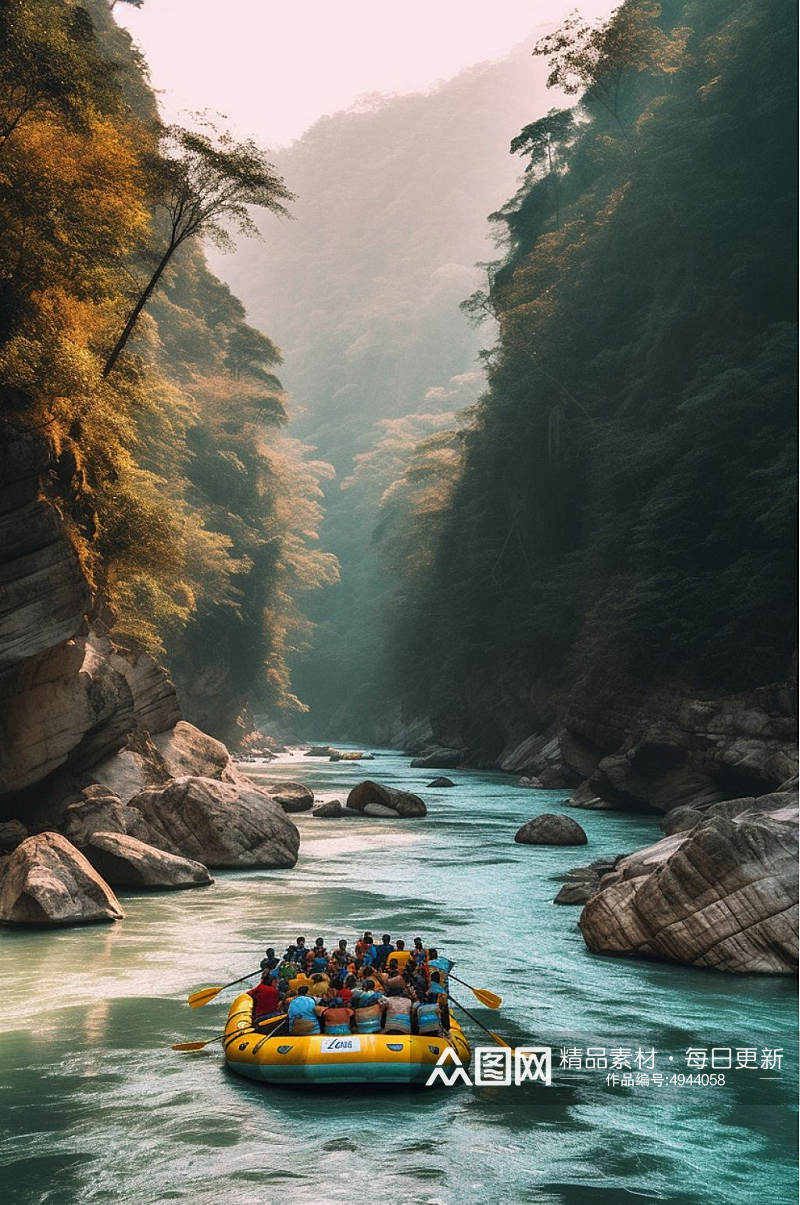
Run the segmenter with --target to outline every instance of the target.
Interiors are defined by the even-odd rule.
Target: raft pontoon
[[[361,1034],[296,1036],[280,1031],[274,1036],[269,1036],[270,1026],[265,1024],[266,1033],[253,1026],[253,998],[243,993],[233,1001],[228,1017],[223,1044],[227,1063],[234,1072],[250,1079],[280,1084],[391,1083],[407,1085],[424,1085],[445,1048],[452,1048],[464,1066],[470,1062],[470,1046],[459,1024],[452,1019],[448,1037],[419,1035]]]

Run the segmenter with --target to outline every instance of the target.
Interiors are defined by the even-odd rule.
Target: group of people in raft
[[[337,947],[329,953],[321,936],[310,949],[301,935],[280,959],[270,947],[261,963],[262,979],[248,994],[254,999],[253,1020],[261,1029],[273,1018],[286,1014],[289,1033],[296,1035],[331,1034],[444,1035],[450,1027],[447,1000],[447,972],[452,964],[433,948],[427,948],[418,936],[409,949],[402,938],[393,942],[387,933],[378,944],[368,930],[350,952],[346,939],[339,940]]]

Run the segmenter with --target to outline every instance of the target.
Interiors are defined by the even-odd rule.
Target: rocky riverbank
[[[677,685],[647,689],[628,680],[598,684],[588,680],[565,701],[553,705],[549,726],[508,740],[492,764],[517,778],[520,786],[561,791],[564,801],[577,808],[664,813],[665,840],[618,860],[575,869],[556,897],[559,904],[585,904],[579,927],[593,952],[661,958],[695,966],[742,972],[795,973],[798,959],[797,855],[798,845],[796,708],[794,683],[773,684],[745,694],[705,695]],[[487,747],[471,747],[454,739],[452,728],[418,724],[410,731],[423,737],[411,740],[412,765],[434,769],[487,765]],[[537,817],[516,838],[523,841]]]
[[[420,722],[397,731],[417,766],[441,769],[493,766],[545,788],[570,789],[574,806],[665,811],[684,805],[709,803],[772,792],[798,772],[796,686],[794,679],[738,694],[703,694],[686,685],[668,684],[652,689],[625,677],[615,681],[598,683],[586,678],[566,699],[554,699],[541,709],[542,726],[525,730],[520,716],[492,728],[495,737],[471,743],[463,739],[458,725],[430,725]]]
[[[596,881],[578,923],[589,950],[599,953],[652,957],[725,971],[795,974],[798,964],[798,795],[796,781],[777,793],[708,805],[698,815],[667,818],[665,839],[620,859]]]
[[[237,771],[224,745],[182,720],[176,690],[163,668],[147,653],[113,639],[112,619],[92,597],[87,580],[57,510],[47,498],[48,453],[44,440],[27,434],[0,445],[0,765],[0,921],[22,924],[55,924],[118,919],[123,914],[112,887],[164,888],[193,887],[211,883],[207,867],[290,867],[296,863],[300,834],[284,812],[290,810],[280,792],[263,791]],[[303,789],[289,791],[295,801]]]

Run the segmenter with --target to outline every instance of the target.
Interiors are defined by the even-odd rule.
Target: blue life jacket
[[[432,1003],[422,1003],[417,1006],[416,1013],[418,1030],[420,1034],[434,1034],[439,1033],[441,1026],[440,1014],[438,1006]]]
[[[377,963],[378,967],[380,968],[384,966],[389,955],[396,952],[394,946],[390,944],[381,944],[376,947]]]
[[[353,1004],[355,1012],[356,1030],[360,1033],[379,1033],[381,1028],[381,1013],[380,1002],[382,998],[381,994],[376,992],[362,992]],[[373,1015],[365,1016],[362,1010],[369,1009]]]

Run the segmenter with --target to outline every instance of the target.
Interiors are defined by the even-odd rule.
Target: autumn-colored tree
[[[246,204],[261,201],[281,212],[289,194],[256,148],[209,135],[159,131],[139,60],[111,19],[107,0],[12,0],[0,8],[0,400],[5,416],[24,431],[33,428],[50,442],[51,468],[47,484],[97,599],[116,617],[116,632],[166,658],[180,685],[187,715],[230,737],[245,699],[257,693],[274,707],[297,706],[286,665],[287,649],[304,625],[297,595],[335,574],[335,563],[317,548],[318,476],[326,471],[293,445],[280,442],[276,429],[286,419],[284,390],[271,369],[281,361],[274,343],[245,322],[244,306],[207,269],[196,234],[225,240],[230,230],[252,230]],[[110,376],[102,373],[144,256],[160,240],[183,253],[162,280],[138,326],[140,356],[124,358]],[[199,661],[209,663],[220,653],[213,675],[197,675]]]
[[[90,15],[81,4],[65,4],[55,0],[5,0],[0,13],[0,151],[19,126],[36,114],[50,112],[74,124],[84,122],[92,109],[113,107],[118,99],[114,85],[115,69],[98,51]]]

